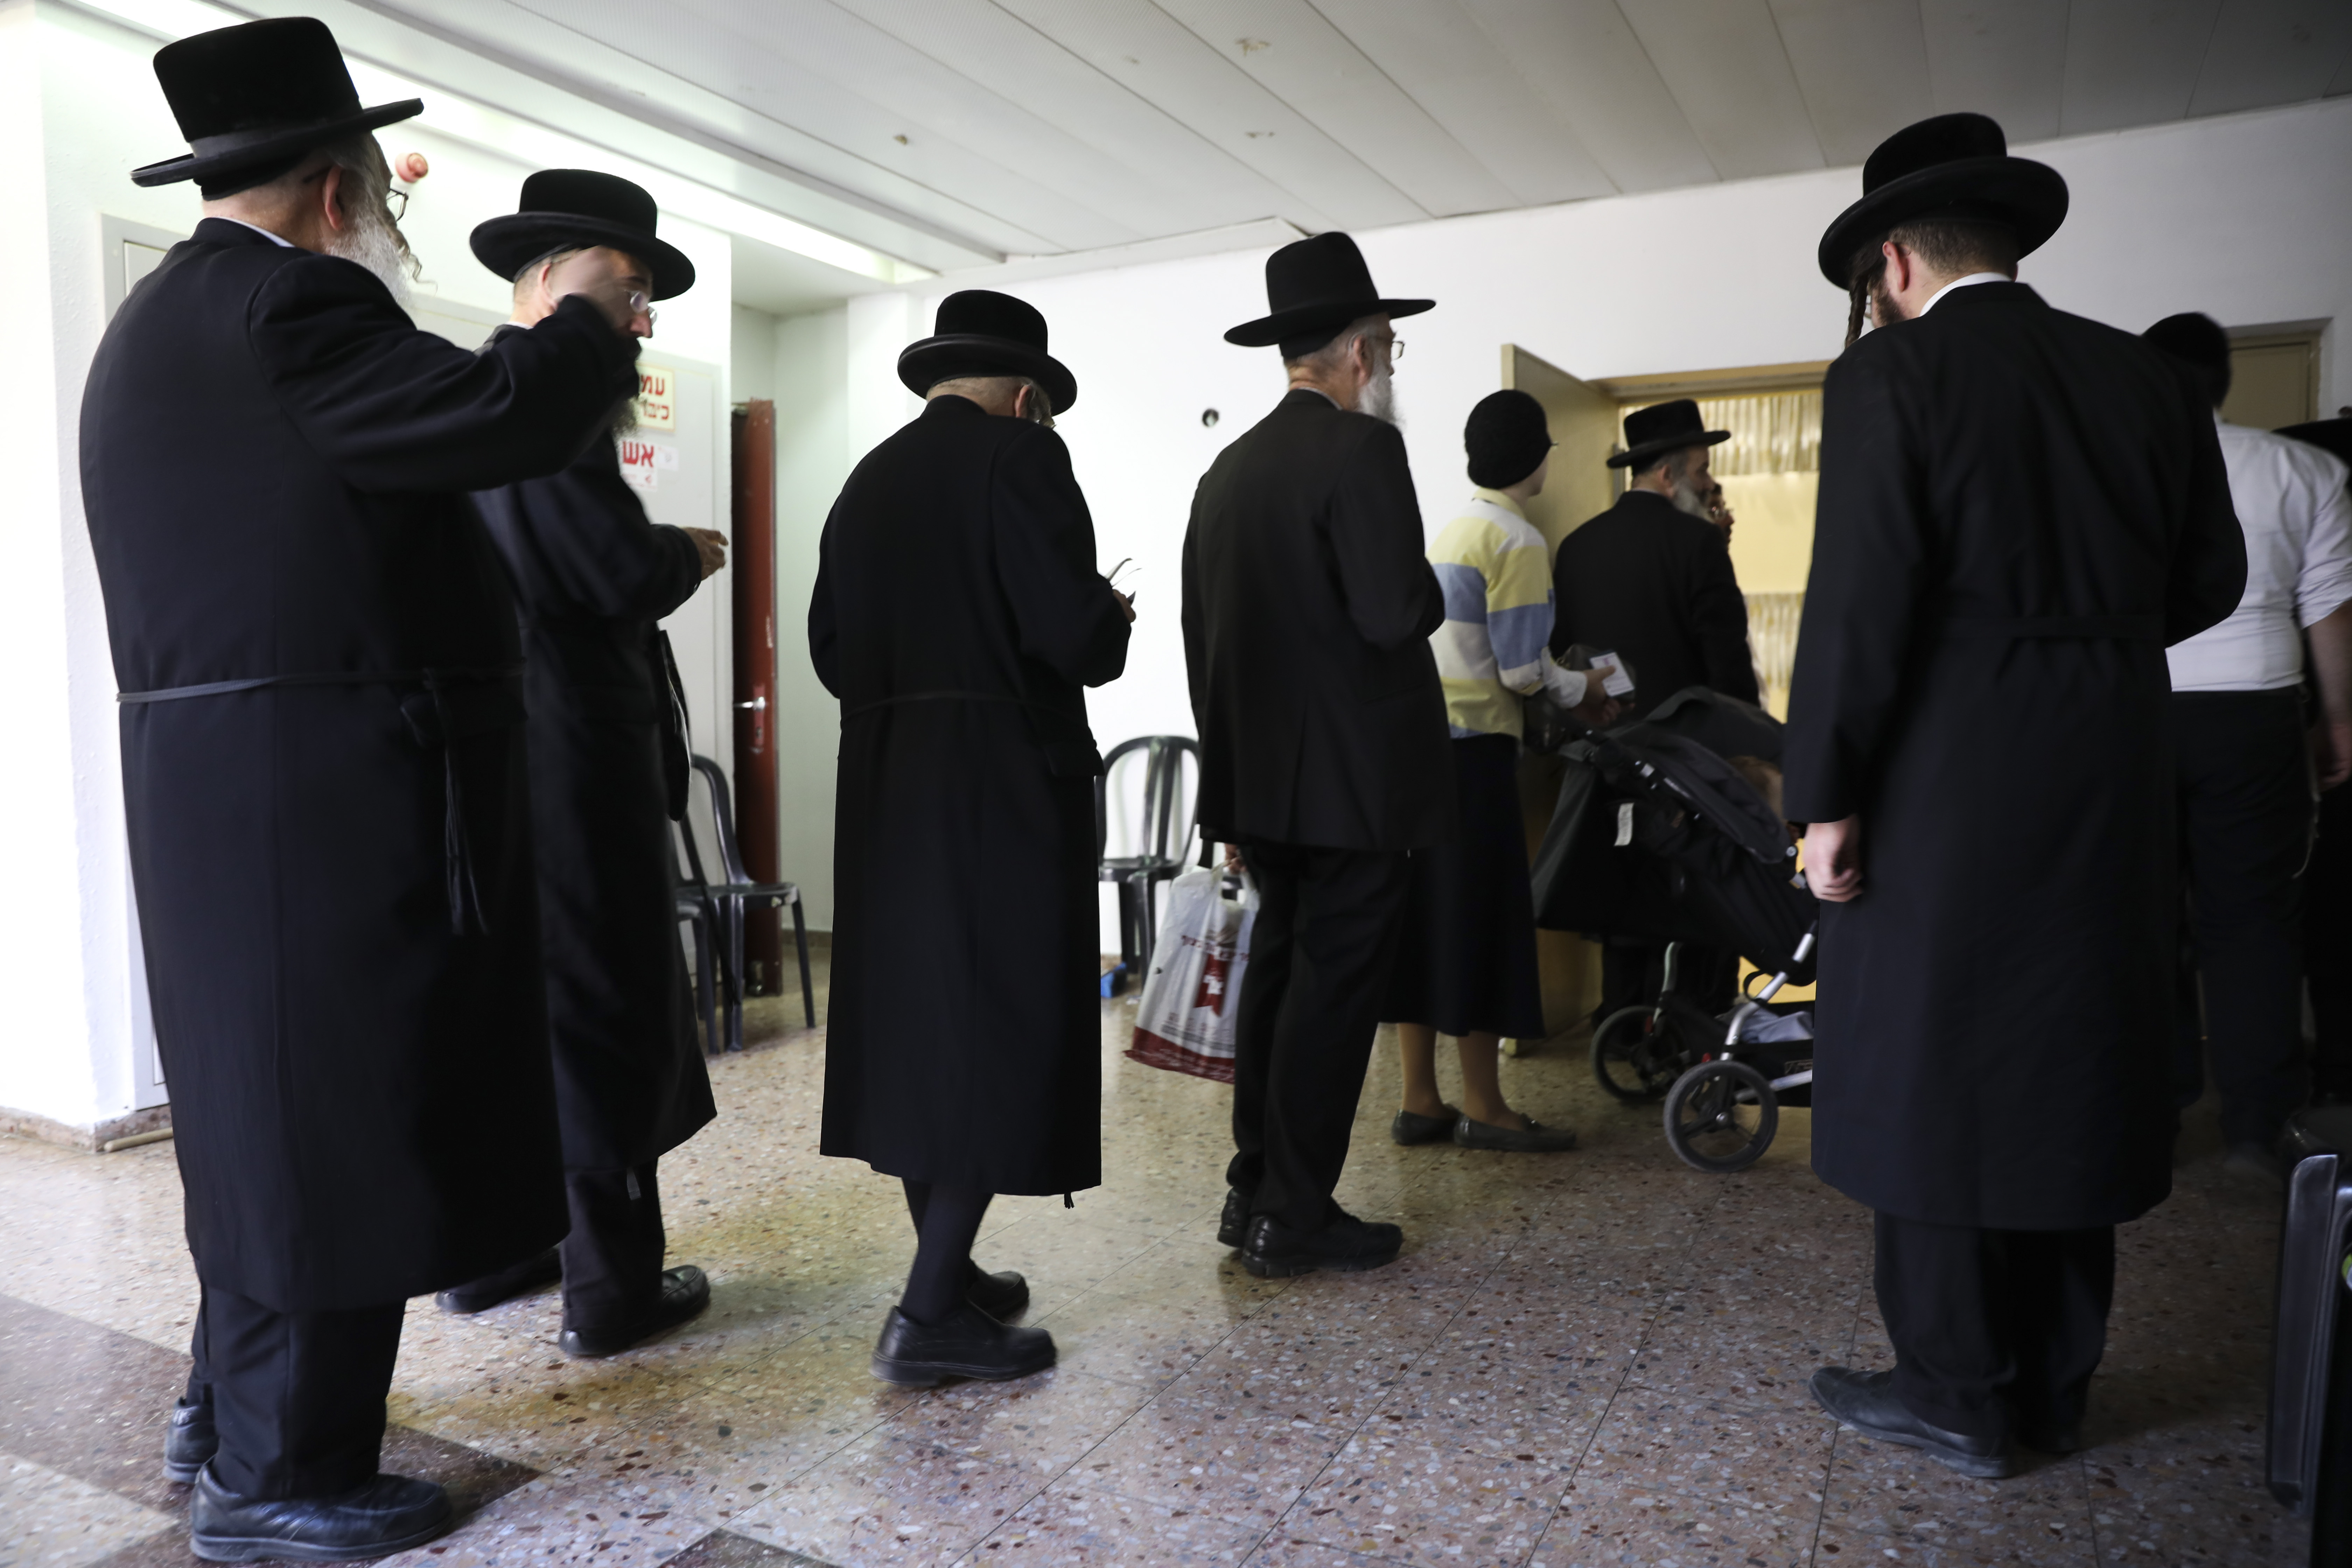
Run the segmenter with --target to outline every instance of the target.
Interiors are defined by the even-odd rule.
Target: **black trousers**
[[[2221,1097],[2222,1131],[2229,1143],[2271,1142],[2305,1092],[2300,1034],[2304,962],[2300,879],[2309,848],[2314,809],[2300,696],[2293,690],[2176,694],[2173,699],[2175,773],[2189,951],[2202,985],[2205,1054]],[[2176,1100],[2191,1104],[2202,1091],[2203,1077],[2195,1045],[2194,992],[2184,985],[2183,1032],[2175,1068]]]
[[[1879,1213],[1875,1217],[1875,1294],[1895,1352],[1895,1391],[1915,1415],[1937,1426],[1973,1436],[1996,1437],[2013,1429],[2074,1426],[2082,1419],[2089,1382],[2103,1355],[2115,1277],[2115,1230],[2005,1231],[1931,1225]]]
[[[2305,976],[2315,1026],[2315,1086],[2322,1094],[2352,1098],[2352,784],[2324,794],[2318,806],[2318,837],[2305,878],[2303,920],[2305,952]]]
[[[338,1311],[284,1312],[207,1285],[202,1289],[190,1347],[194,1363],[185,1398],[212,1407],[220,1447],[211,1464],[217,1483],[242,1497],[270,1500],[326,1498],[351,1490],[376,1476],[386,1424],[385,1399],[393,1375],[405,1303]]]
[[[1254,843],[1243,850],[1261,899],[1237,1014],[1234,1121],[1235,1153],[1227,1170],[1228,1184],[1254,1195],[1252,1210],[1295,1230],[1316,1231],[1330,1221],[1332,1194],[1344,1164],[1383,997],[1382,973],[1391,958],[1410,877],[1407,855]]]
[[[566,1172],[565,1179],[572,1225],[561,1246],[564,1325],[572,1329],[619,1329],[646,1319],[656,1306],[662,1289],[667,1240],[661,1215],[655,1162],[611,1170]]]

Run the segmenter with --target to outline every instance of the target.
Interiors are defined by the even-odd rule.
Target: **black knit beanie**
[[[1503,390],[1486,395],[1471,411],[1465,432],[1468,475],[1474,484],[1486,489],[1503,489],[1527,479],[1543,462],[1552,445],[1543,407],[1532,395],[1517,390]]]

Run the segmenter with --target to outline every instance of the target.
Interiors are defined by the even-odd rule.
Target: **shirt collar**
[[[1526,515],[1520,504],[1499,490],[1484,487],[1474,487],[1473,495],[1474,499],[1506,510],[1525,521]]]
[[[1288,389],[1289,394],[1306,393],[1321,398],[1337,410],[1340,406],[1329,394],[1318,387],[1302,384],[1291,385]]]
[[[221,215],[213,215],[216,221],[236,224],[264,237],[278,247],[288,248],[298,248],[289,240],[267,229],[243,220]]]
[[[2004,283],[2015,280],[1998,271],[1982,270],[1960,277],[1943,286],[1923,304],[1918,314],[1922,317],[1930,312],[1945,296],[1960,288],[1985,283]]]

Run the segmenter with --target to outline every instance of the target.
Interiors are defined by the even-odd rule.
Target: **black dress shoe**
[[[1013,1271],[986,1272],[972,1265],[965,1299],[973,1306],[1000,1321],[1006,1321],[1024,1311],[1030,1304],[1031,1293],[1023,1275]]]
[[[551,1247],[510,1267],[466,1284],[438,1292],[435,1300],[441,1311],[461,1315],[478,1313],[513,1299],[561,1281],[562,1268],[558,1249]]]
[[[918,1324],[893,1306],[870,1362],[873,1376],[900,1387],[929,1388],[956,1379],[1003,1381],[1027,1376],[1054,1366],[1057,1352],[1049,1331],[1005,1325],[967,1302],[940,1324]]]
[[[1402,1146],[1414,1146],[1444,1142],[1452,1136],[1456,1122],[1463,1114],[1451,1106],[1444,1106],[1441,1116],[1426,1116],[1401,1109],[1391,1121],[1391,1135],[1393,1143]]]
[[[2080,1451],[2084,1446],[2079,1426],[2053,1424],[2047,1425],[2021,1426],[2015,1431],[2019,1445],[2037,1452],[2057,1456],[2069,1456]]]
[[[1546,1126],[1528,1117],[1525,1129],[1516,1129],[1475,1121],[1465,1115],[1449,1131],[1454,1142],[1465,1149],[1504,1152],[1568,1152],[1577,1146],[1576,1135],[1567,1128]]]
[[[2012,1473],[2013,1464],[2007,1438],[1979,1438],[1937,1427],[1916,1416],[1893,1391],[1891,1372],[1864,1373],[1841,1367],[1824,1367],[1814,1373],[1808,1387],[1823,1408],[1836,1419],[1880,1441],[1918,1448],[1941,1463],[1963,1474],[1979,1479],[2001,1479]]]
[[[1378,1268],[1394,1260],[1402,1247],[1402,1229],[1394,1225],[1360,1220],[1334,1208],[1334,1218],[1319,1230],[1308,1233],[1295,1232],[1269,1215],[1261,1215],[1253,1219],[1243,1252],[1243,1264],[1252,1275],[1262,1278],[1296,1276],[1321,1269],[1347,1272]]]
[[[169,1417],[164,1442],[164,1468],[168,1481],[184,1486],[195,1482],[200,1471],[217,1451],[218,1442],[211,1404],[192,1404],[183,1398],[176,1401]]]
[[[709,1304],[711,1287],[700,1268],[688,1265],[665,1270],[659,1300],[648,1315],[634,1322],[608,1326],[564,1327],[559,1339],[560,1347],[567,1354],[577,1358],[599,1358],[616,1354],[667,1331],[699,1315]]]
[[[1245,1243],[1253,1196],[1235,1187],[1229,1187],[1222,1210],[1216,1238],[1220,1245],[1239,1249]]]
[[[419,1546],[445,1533],[454,1522],[455,1510],[439,1483],[384,1474],[347,1493],[325,1499],[263,1500],[244,1498],[221,1487],[208,1468],[199,1473],[190,1507],[191,1543],[195,1555],[206,1561],[234,1563],[270,1560],[325,1562],[377,1558]]]

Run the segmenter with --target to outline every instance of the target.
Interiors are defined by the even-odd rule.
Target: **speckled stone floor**
[[[672,1260],[700,1263],[715,1281],[710,1312],[665,1341],[601,1363],[562,1358],[551,1292],[465,1321],[413,1303],[392,1404],[387,1467],[446,1479],[468,1511],[461,1529],[400,1567],[783,1568],[783,1564],[1484,1565],[2199,1564],[2300,1564],[2305,1541],[2259,1484],[2275,1201],[2225,1185],[2198,1128],[2173,1200],[2125,1233],[2110,1352],[2095,1390],[2088,1453],[1977,1483],[1836,1426],[1811,1405],[1803,1380],[1824,1361],[1882,1364],[1888,1353],[1871,1303],[1868,1216],[1811,1177],[1804,1112],[1790,1113],[1766,1162],[1732,1179],[1690,1173],[1665,1150],[1654,1112],[1603,1100],[1572,1040],[1503,1066],[1513,1101],[1585,1137],[1577,1153],[1527,1158],[1390,1145],[1395,1047],[1382,1036],[1340,1201],[1406,1227],[1405,1256],[1375,1273],[1257,1282],[1215,1243],[1228,1091],[1122,1060],[1132,1006],[1105,1004],[1105,1187],[1077,1199],[1004,1199],[992,1211],[982,1261],[1026,1272],[1062,1364],[1030,1381],[908,1394],[872,1381],[866,1358],[912,1247],[896,1184],[814,1152],[823,1045],[791,998],[755,1005],[752,1050],[714,1065],[720,1121],[663,1164]],[[161,1479],[161,1426],[180,1377],[193,1296],[170,1143],[103,1156],[0,1139],[0,1568],[148,1568],[187,1563],[184,1489]]]

